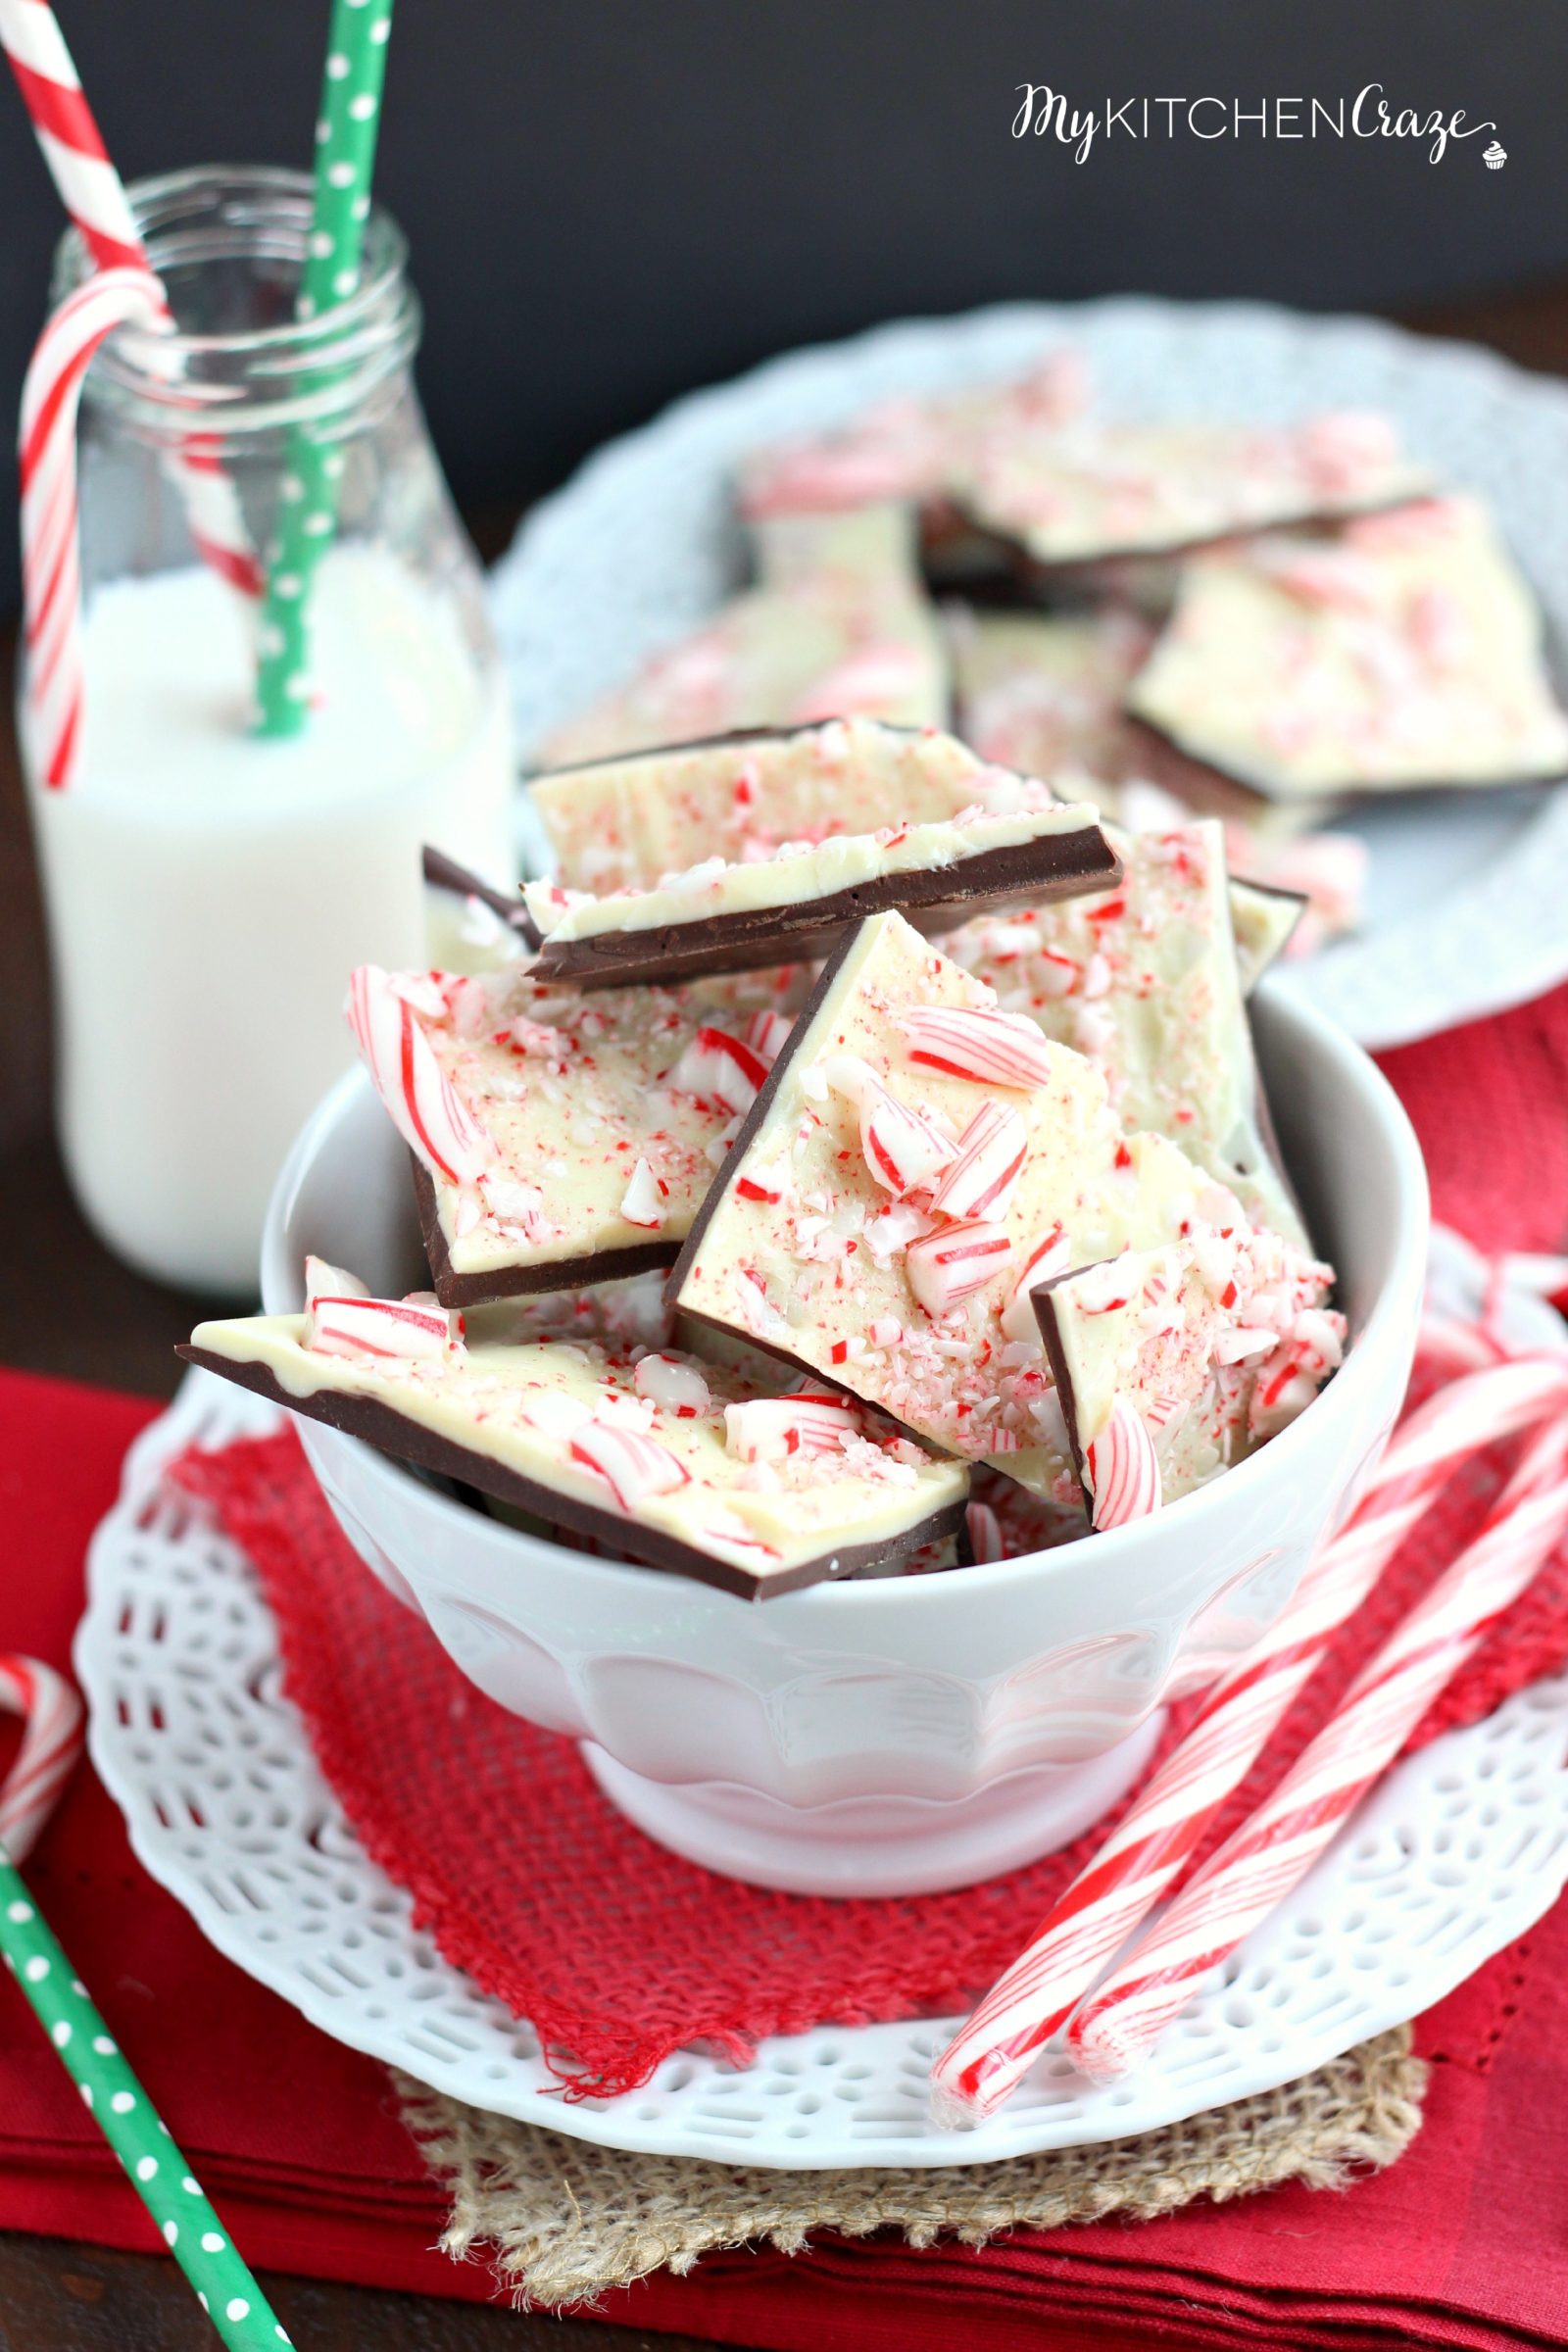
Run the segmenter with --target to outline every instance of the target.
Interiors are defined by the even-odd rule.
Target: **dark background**
[[[645,416],[680,388],[724,376],[778,349],[892,317],[1020,295],[1070,297],[1118,290],[1260,296],[1317,307],[1401,307],[1548,279],[1568,270],[1562,113],[1568,82],[1568,11],[1559,0],[397,0],[376,189],[408,228],[428,321],[420,377],[438,445],[462,504],[513,504],[551,484],[595,441]],[[216,159],[309,164],[326,0],[60,0],[61,15],[111,151],[126,175]],[[1381,80],[1392,102],[1495,119],[1509,163],[1486,172],[1478,137],[1433,167],[1415,142],[1226,140],[1098,144],[1081,169],[1054,142],[1009,137],[1018,82],[1051,82],[1079,105],[1136,95],[1336,98]],[[0,87],[0,400],[11,408],[39,320],[58,208],[13,92]],[[14,549],[4,533],[0,609],[15,601]]]

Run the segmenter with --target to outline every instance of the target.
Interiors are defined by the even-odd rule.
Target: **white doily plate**
[[[270,1426],[270,1409],[199,1372],[128,1456],[121,1499],[95,1536],[74,1666],[90,1703],[92,1760],[124,1813],[138,1858],[184,1904],[219,1948],[332,2035],[469,2103],[618,2148],[795,2168],[976,2161],[1126,2136],[1283,2082],[1430,2005],[1546,1910],[1568,1873],[1568,1675],[1520,1693],[1481,1727],[1444,1738],[1402,1764],[1283,1910],[1194,1998],[1139,2079],[1111,2090],[1090,2087],[1065,2059],[1048,2059],[1001,2116],[976,2133],[939,2133],[924,2115],[925,2070],[944,2034],[940,2021],[818,2032],[764,2041],[749,2071],[690,2053],[668,2060],[643,2089],[614,2102],[565,2103],[541,2061],[536,2036],[447,1963],[412,1923],[410,1898],[366,1857],[318,1769],[297,1712],[283,1696],[274,1627],[245,1557],[162,1486],[162,1465],[182,1447]]]
[[[907,321],[775,360],[730,384],[684,398],[649,425],[611,443],[530,514],[492,578],[492,609],[509,665],[523,758],[548,729],[703,619],[743,578],[744,552],[726,489],[738,455],[754,444],[837,422],[872,401],[1017,373],[1042,345],[1067,339],[1084,349],[1107,410],[1131,416],[1197,412],[1276,420],[1325,407],[1378,406],[1396,417],[1410,448],[1446,480],[1485,492],[1543,596],[1555,629],[1568,640],[1568,390],[1471,348],[1421,340],[1369,319],[1305,318],[1273,307],[1120,298],[1081,306],[1006,305],[945,320]],[[1291,981],[1367,1045],[1389,1046],[1524,1000],[1568,973],[1568,794],[1536,790],[1390,802],[1354,821],[1373,849],[1367,932],[1294,969]]]

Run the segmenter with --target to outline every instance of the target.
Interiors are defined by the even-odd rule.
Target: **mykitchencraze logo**
[[[1237,97],[1132,97],[1080,108],[1049,84],[1016,84],[1019,101],[1011,125],[1013,137],[1054,137],[1082,166],[1100,141],[1107,150],[1121,136],[1137,142],[1190,136],[1202,140],[1256,138],[1282,141],[1333,139],[1391,139],[1420,143],[1430,164],[1441,163],[1450,145],[1497,128],[1494,121],[1468,122],[1465,108],[1449,111],[1392,106],[1381,82],[1370,82],[1352,98],[1275,97],[1250,104]],[[1489,169],[1496,170],[1506,160],[1504,151],[1495,139],[1483,153]]]

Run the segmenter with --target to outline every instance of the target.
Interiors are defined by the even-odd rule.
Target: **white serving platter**
[[[492,610],[506,656],[523,760],[546,731],[707,617],[743,579],[745,556],[727,491],[737,458],[755,444],[837,423],[872,402],[1016,374],[1047,345],[1070,341],[1086,354],[1105,411],[1134,417],[1192,413],[1278,421],[1323,408],[1376,406],[1394,415],[1411,451],[1446,481],[1485,493],[1541,594],[1555,631],[1568,643],[1568,386],[1520,371],[1489,354],[1356,318],[1309,318],[1274,307],[1117,298],[1086,305],[1004,305],[950,319],[905,321],[772,361],[729,384],[686,397],[649,424],[607,445],[530,514],[491,579]],[[1290,971],[1289,980],[1370,1047],[1393,1046],[1525,1000],[1568,975],[1568,791],[1542,789],[1391,800],[1349,820],[1373,851],[1366,929]]]

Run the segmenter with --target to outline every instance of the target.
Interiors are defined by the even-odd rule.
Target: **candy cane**
[[[360,966],[351,976],[346,1015],[376,1090],[405,1142],[430,1168],[454,1185],[471,1181],[485,1169],[492,1154],[489,1139],[461,1102],[397,980],[375,965]]]
[[[592,1422],[581,1426],[568,1440],[569,1457],[594,1471],[608,1483],[621,1511],[630,1516],[645,1499],[689,1484],[690,1474],[674,1454],[660,1442],[639,1432]]]
[[[745,1113],[767,1077],[767,1064],[744,1042],[717,1028],[702,1026],[685,1048],[666,1081],[671,1089],[708,1102],[715,1102],[736,1113]]]
[[[1188,1998],[1195,1983],[1225,1959],[1303,1877],[1399,1750],[1437,1696],[1502,1613],[1519,1596],[1568,1530],[1568,1419],[1558,1417],[1536,1437],[1473,1541],[1406,1616],[1350,1687],[1335,1715],[1303,1752],[1269,1798],[1178,1896],[1169,1911],[1076,2021],[1070,2037],[1081,2064],[1098,2080],[1111,2080],[1136,2066]]]
[[[24,1718],[22,1744],[0,1793],[0,1847],[19,1863],[31,1849],[81,1751],[82,1703],[73,1687],[49,1666],[17,1653],[0,1654],[0,1705]]]
[[[1153,1443],[1145,1420],[1124,1396],[1115,1395],[1106,1424],[1087,1447],[1086,1470],[1091,1495],[1091,1522],[1097,1531],[1111,1530],[1156,1512],[1162,1504],[1161,1476]]]
[[[1028,1132],[1019,1111],[988,1101],[976,1111],[959,1139],[956,1157],[943,1175],[931,1200],[935,1214],[956,1220],[1004,1216],[1023,1168],[1028,1150]]]
[[[982,2121],[1004,2102],[1132,1931],[1168,1889],[1324,1656],[1330,1636],[1361,1606],[1383,1569],[1462,1460],[1552,1412],[1568,1411],[1568,1357],[1518,1358],[1455,1380],[1408,1417],[1382,1457],[1352,1521],[1321,1550],[1290,1605],[1257,1644],[1210,1688],[1192,1726],[1096,1856],[1053,1908],[1024,1951],[1004,1971],[932,2068],[933,2112],[949,2126]]]
[[[107,335],[124,323],[154,324],[163,307],[157,280],[142,269],[119,269],[98,272],[63,302],[42,331],[24,379],[20,427],[23,561],[26,691],[38,768],[48,788],[61,789],[71,781],[79,765],[83,684],[76,496],[75,431],[82,382],[94,354]]]
[[[0,44],[8,56],[45,162],[70,219],[80,232],[100,272],[128,268],[151,273],[150,264],[124,188],[108,155],[60,28],[47,0],[0,0]],[[168,465],[181,491],[194,543],[203,560],[244,594],[259,595],[261,576],[232,483],[218,463],[210,436],[192,435],[169,456]],[[159,285],[153,329],[172,334],[173,319]]]
[[[987,1008],[919,1006],[903,1015],[901,1025],[907,1041],[908,1058],[914,1064],[975,1083],[1033,1089],[1050,1084],[1056,1050],[1028,1017]]]

